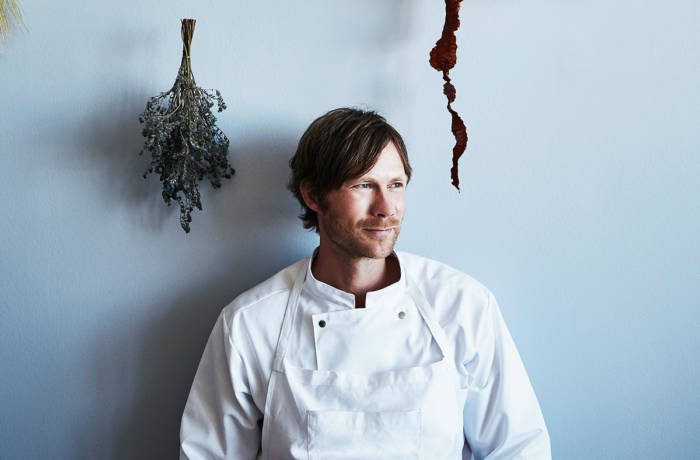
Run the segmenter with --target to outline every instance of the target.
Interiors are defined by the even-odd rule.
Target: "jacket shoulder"
[[[297,275],[308,263],[308,258],[299,261],[281,270],[266,280],[243,292],[223,309],[221,315],[228,338],[245,358],[255,364],[256,374],[262,383],[270,365],[283,319],[288,297]]]
[[[308,262],[308,257],[286,267],[262,282],[240,294],[223,309],[222,313],[226,322],[231,326],[240,319],[245,318],[249,320],[274,316],[284,311],[288,295],[292,288],[295,278]]]
[[[449,291],[454,294],[458,293],[461,295],[469,294],[470,297],[487,301],[492,294],[481,282],[459,270],[444,263],[425,257],[405,252],[397,252],[402,265],[405,269],[407,273],[424,293],[431,292],[436,290]]]

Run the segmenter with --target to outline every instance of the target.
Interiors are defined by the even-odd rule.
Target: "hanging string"
[[[190,56],[190,49],[194,31],[196,20],[194,19],[182,19],[181,34],[183,42],[181,69],[185,72],[184,76],[193,80]]]

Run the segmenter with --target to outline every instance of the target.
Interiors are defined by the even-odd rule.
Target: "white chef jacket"
[[[354,309],[355,296],[314,279],[311,269],[312,257],[301,260],[239,296],[222,311],[209,338],[187,401],[181,424],[181,459],[253,459],[260,454],[263,416],[274,355],[287,302],[297,271],[306,269],[306,276],[299,300],[299,313],[291,333],[287,356],[295,367],[368,374],[430,363],[438,359],[439,350],[407,294],[407,277],[414,281],[430,305],[448,340],[459,379],[465,442],[460,458],[491,459],[551,459],[549,436],[532,386],[493,295],[482,285],[465,274],[438,262],[404,252],[395,252],[402,273],[399,281],[380,290],[367,293],[364,310],[356,317],[363,327],[370,328],[384,315],[401,313],[401,326],[370,331],[360,343],[341,328],[331,331],[332,321],[325,325],[323,334],[318,333],[319,317]],[[353,353],[335,353],[341,347]],[[365,340],[368,335],[377,340]]]

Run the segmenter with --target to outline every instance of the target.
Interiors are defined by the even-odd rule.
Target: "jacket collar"
[[[316,279],[313,275],[311,268],[312,263],[318,252],[318,247],[308,260],[304,285],[304,289],[319,299],[349,308],[355,308],[355,298],[354,294],[346,292]],[[365,305],[366,308],[372,308],[384,306],[392,306],[401,302],[406,292],[406,273],[400,257],[394,252],[387,257],[395,257],[399,263],[400,271],[400,277],[398,281],[377,291],[371,291],[366,294]]]

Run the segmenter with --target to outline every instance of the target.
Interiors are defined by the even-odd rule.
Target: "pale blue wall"
[[[439,74],[428,67],[427,54],[442,28],[443,2],[378,0],[247,2],[65,2],[24,0],[27,33],[16,33],[0,53],[0,191],[3,207],[0,228],[0,453],[2,459],[175,458],[180,414],[203,346],[218,310],[242,290],[307,253],[315,243],[294,218],[298,208],[285,190],[286,164],[304,127],[318,114],[338,105],[363,105],[379,109],[405,134],[415,169],[400,248],[443,260],[479,278],[496,294],[533,381],[550,428],[556,459],[699,458],[698,342],[700,295],[700,129],[700,8],[695,0],[660,2],[632,0],[544,1],[464,0],[459,62],[453,73],[460,110],[472,133],[469,150],[461,163],[463,190],[459,195],[449,185],[450,136]],[[148,97],[171,86],[180,60],[179,18],[198,18],[193,45],[193,69],[201,86],[219,88],[230,106],[218,122],[231,139],[231,160],[239,174],[218,191],[203,187],[204,212],[194,214],[191,235],[180,231],[176,210],[160,202],[157,178],[140,179],[147,160],[136,155],[142,145],[137,118]]]

